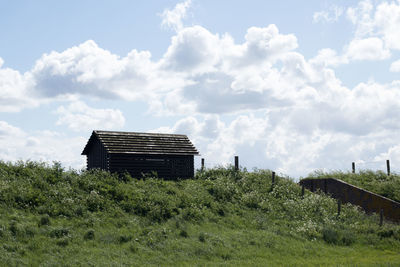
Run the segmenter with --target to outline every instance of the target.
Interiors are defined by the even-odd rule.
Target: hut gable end
[[[123,172],[127,171],[134,177],[140,177],[145,173],[157,172],[158,176],[167,179],[186,178],[194,176],[194,161],[193,156],[200,154],[186,135],[172,134],[146,133],[127,132],[105,131],[101,131],[95,130],[92,134],[82,153],[87,156],[87,169],[98,168],[113,172]]]
[[[97,168],[105,170],[108,170],[108,153],[104,145],[96,134],[97,133],[93,132],[85,148],[82,153],[82,155],[87,155],[87,169],[93,169]]]

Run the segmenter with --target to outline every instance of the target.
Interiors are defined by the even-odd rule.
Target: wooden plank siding
[[[97,168],[104,170],[109,170],[108,154],[105,148],[102,143],[98,139],[94,139],[91,144],[91,149],[90,149],[88,154],[87,155],[87,165],[88,169],[92,169]]]
[[[166,179],[185,178],[189,178],[194,176],[194,167],[193,156],[177,155],[151,155],[129,154],[110,154],[110,171],[115,172],[122,173],[126,171],[133,177],[140,178],[145,174],[149,174],[155,171],[159,177]]]
[[[97,131],[94,130],[81,155],[87,155],[87,169],[98,168],[112,172],[119,172],[117,173],[129,172],[131,176],[139,178],[148,173],[156,172],[160,178],[168,179],[185,178],[189,178],[194,176],[194,155],[200,154],[186,135],[125,132]]]

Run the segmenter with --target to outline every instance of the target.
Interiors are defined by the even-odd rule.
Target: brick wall
[[[383,214],[385,218],[396,222],[400,222],[400,203],[352,185],[340,180],[331,178],[326,178],[324,179],[304,179],[300,181],[300,185],[301,185],[313,192],[317,191],[318,189],[336,199],[340,199],[344,203],[350,203],[361,207],[368,213],[375,212],[379,213],[382,208]]]

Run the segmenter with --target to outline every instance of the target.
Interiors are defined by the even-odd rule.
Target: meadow
[[[151,265],[174,266],[212,265],[245,266],[334,266],[343,265],[374,266],[378,265],[398,266],[400,262],[400,226],[387,221],[380,227],[378,215],[367,215],[358,208],[347,204],[342,206],[341,213],[338,217],[336,201],[322,194],[314,194],[307,191],[302,197],[301,188],[290,177],[278,176],[273,187],[271,183],[271,170],[243,170],[235,171],[233,167],[207,169],[203,171],[197,171],[194,180],[165,181],[149,175],[138,179],[125,175],[112,174],[102,171],[90,171],[64,170],[57,161],[53,165],[37,162],[19,162],[14,163],[0,162],[0,264],[4,266],[136,266]],[[380,172],[369,172],[368,176],[377,187],[381,179]],[[392,193],[395,197],[399,194],[397,186]]]

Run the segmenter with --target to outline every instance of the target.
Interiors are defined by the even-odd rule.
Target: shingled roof
[[[112,154],[115,153],[144,154],[161,154],[184,155],[198,155],[199,153],[186,135],[176,134],[145,133],[131,132],[103,131],[94,130],[81,155],[87,155],[89,151],[92,142],[94,142],[96,138],[102,143],[107,152]]]

